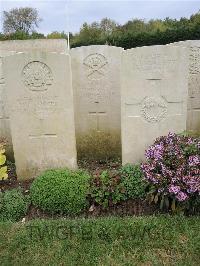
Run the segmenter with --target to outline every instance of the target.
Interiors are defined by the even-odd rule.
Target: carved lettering
[[[18,99],[15,107],[13,107],[14,111],[27,112],[31,113],[29,114],[33,114],[39,119],[44,119],[48,117],[51,114],[56,111],[57,107],[57,96],[53,97],[46,96],[40,95],[42,96],[30,97],[25,97],[21,99]]]
[[[171,68],[175,68],[175,66],[176,60],[168,56],[165,56],[161,54],[153,54],[146,56],[148,55],[133,56],[133,66],[139,71],[148,71],[152,70],[153,72],[157,72],[161,73],[162,71],[166,69],[166,67]]]
[[[190,69],[189,67],[190,74],[199,74],[200,72],[200,47],[190,47],[190,54],[189,58],[190,62]]]
[[[105,87],[100,88],[98,87],[91,87],[87,88],[81,88],[80,91],[81,97],[83,97],[85,101],[85,99],[89,100],[93,102],[99,101],[103,101],[107,99],[105,98],[108,97],[107,92],[107,88]]]

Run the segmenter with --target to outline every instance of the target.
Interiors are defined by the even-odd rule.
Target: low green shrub
[[[82,211],[88,204],[87,199],[87,195],[89,186],[89,182],[90,176],[85,172],[81,170],[75,172],[67,169],[49,170],[45,172],[34,180],[31,186],[30,191],[31,199],[33,204],[48,212],[52,213],[71,214],[76,214]]]
[[[101,205],[105,208],[111,205],[116,204],[122,201],[129,199],[143,198],[145,196],[146,182],[144,181],[143,174],[141,170],[140,166],[127,164],[121,168],[119,172],[114,174],[109,174],[108,170],[96,175],[92,180],[90,188],[90,195],[95,204]]]
[[[111,204],[116,204],[121,201],[126,199],[125,190],[122,184],[121,183],[120,175],[116,174],[111,175],[108,171],[102,171],[104,172],[98,174],[92,179],[90,187],[90,196],[93,202],[104,207],[105,208],[109,206]]]
[[[21,189],[14,189],[3,192],[0,192],[0,220],[6,220],[17,221],[21,219],[25,215],[29,205],[29,198],[28,196],[24,196]]]
[[[125,189],[126,193],[126,198],[128,199],[133,198],[133,199],[137,198],[141,198],[145,197],[145,190],[147,186],[147,182],[144,180],[144,176],[142,171],[140,165],[135,165],[127,164],[121,168],[121,181]]]

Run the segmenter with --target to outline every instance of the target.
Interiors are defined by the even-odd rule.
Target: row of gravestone
[[[92,46],[76,48],[68,51],[66,40],[31,40],[27,41],[6,41],[0,43],[0,108],[0,135],[7,138],[11,150],[13,149],[19,178],[29,178],[48,168],[68,167],[76,169],[77,163],[76,147],[80,156],[99,157],[112,157],[122,155],[123,163],[137,163],[144,159],[144,151],[153,141],[156,137],[166,134],[170,131],[181,132],[187,129],[195,131],[200,130],[200,92],[198,79],[200,74],[200,41],[190,41],[163,46],[157,46],[137,48],[125,51],[121,48],[106,46]]]

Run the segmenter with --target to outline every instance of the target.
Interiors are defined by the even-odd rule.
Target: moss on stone
[[[119,132],[111,131],[113,132],[103,132],[91,131],[87,134],[79,134],[77,137],[77,149],[78,159],[90,159],[101,160],[114,159],[121,158],[121,137]]]

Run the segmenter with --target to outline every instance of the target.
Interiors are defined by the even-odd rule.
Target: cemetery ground
[[[93,219],[68,219],[46,220],[34,220],[24,223],[0,222],[0,261],[1,265],[199,265],[200,255],[200,237],[199,233],[200,223],[200,219],[196,217],[186,218],[182,216],[163,216],[128,217],[120,218],[112,217]]]
[[[30,205],[23,216],[18,217],[18,212],[24,213],[23,207],[15,206],[14,208],[10,202],[10,211],[16,220],[11,220],[0,219],[0,265],[37,265],[41,264],[46,265],[199,265],[200,257],[200,218],[198,214],[192,215],[183,215],[183,213],[174,213],[170,210],[161,210],[159,204],[151,203],[145,198],[138,198],[120,201],[116,204],[109,203],[107,206],[102,206],[103,201],[98,206],[97,202],[91,202],[83,212],[70,215],[55,214],[51,214],[32,205]],[[92,161],[83,160],[79,162],[79,168],[85,169],[80,173],[84,175],[85,171],[95,178],[103,173],[108,173],[110,177],[117,177],[121,168],[121,160],[109,161]],[[18,181],[15,173],[15,167],[13,163],[8,163],[8,168],[9,178],[1,184],[1,189],[5,192],[21,187],[23,195],[28,197],[33,183],[33,179],[22,181]],[[19,195],[15,194],[13,199],[19,204],[23,205],[19,198]],[[133,169],[136,177],[137,168]],[[133,167],[127,170],[132,171]],[[138,182],[138,186],[142,185]]]

